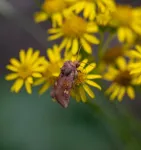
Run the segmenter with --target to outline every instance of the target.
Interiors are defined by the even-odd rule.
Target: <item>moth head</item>
[[[77,61],[75,61],[73,62],[76,68],[78,68],[80,65],[81,64]]]

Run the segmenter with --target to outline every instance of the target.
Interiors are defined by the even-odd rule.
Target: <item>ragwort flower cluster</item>
[[[40,6],[40,10],[34,13],[34,21],[38,23],[51,21],[52,26],[47,31],[48,34],[47,41],[54,41],[55,44],[59,38],[58,45],[54,44],[51,48],[47,48],[47,56],[40,56],[39,50],[35,51],[30,47],[27,51],[21,50],[19,54],[19,59],[11,58],[10,63],[6,68],[12,72],[6,76],[6,80],[15,80],[15,81],[10,91],[18,93],[24,84],[27,92],[31,95],[32,91],[32,87],[39,86],[39,94],[45,93],[49,88],[54,89],[56,82],[60,76],[62,67],[66,61],[70,61],[73,63],[79,60],[80,65],[74,72],[74,77],[71,89],[70,94],[77,102],[81,101],[86,102],[91,98],[96,98],[92,87],[94,87],[101,90],[101,88],[107,97],[108,94],[111,100],[115,100],[122,101],[126,93],[130,99],[135,99],[135,92],[134,87],[141,84],[141,45],[140,41],[141,33],[141,7],[134,7],[127,5],[116,4],[115,0],[43,0],[45,1]],[[106,89],[106,85],[103,86],[96,83],[95,80],[103,78],[100,83],[105,85],[105,80],[112,84]],[[64,80],[63,85],[67,86],[69,81]],[[111,47],[110,43],[114,40],[115,45]],[[136,51],[131,49],[136,45]],[[66,89],[63,94],[69,93]],[[108,31],[108,35],[104,36]],[[69,70],[67,70],[69,75],[70,75]]]

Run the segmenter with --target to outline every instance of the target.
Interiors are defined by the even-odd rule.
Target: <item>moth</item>
[[[55,83],[51,92],[51,97],[57,101],[62,107],[67,108],[69,104],[70,96],[70,92],[72,88],[74,81],[78,74],[78,70],[77,69],[80,65],[81,64],[77,61],[71,62],[73,61],[66,61],[61,69],[60,74],[58,78],[55,82]]]

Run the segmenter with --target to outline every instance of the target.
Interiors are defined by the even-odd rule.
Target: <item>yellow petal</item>
[[[61,26],[62,24],[62,14],[59,13],[55,13],[53,16],[52,20],[55,20],[58,26]],[[52,26],[55,27],[57,26]]]
[[[15,87],[16,83],[15,85],[16,81],[15,81],[12,86],[10,90],[12,91],[10,92],[15,92]]]
[[[94,63],[92,63],[85,68],[87,73],[91,72],[96,66],[96,64]]]
[[[120,101],[121,102],[125,93],[126,90],[125,87],[121,87],[120,90],[119,94],[118,95],[118,101]]]
[[[116,61],[117,64],[120,70],[124,70],[127,69],[127,64],[125,58],[121,57],[119,57]]]
[[[18,67],[20,66],[20,62],[16,59],[15,58],[11,58],[10,61],[13,66]]]
[[[38,72],[44,72],[46,68],[46,66],[40,66],[33,69],[35,70],[33,71]]]
[[[37,51],[33,53],[35,54],[33,54],[31,59],[31,63],[33,63],[38,59],[40,52],[39,50],[35,50]]]
[[[130,74],[137,74],[141,73],[141,70],[138,68],[135,69],[130,71]]]
[[[132,100],[135,99],[135,93],[133,87],[129,86],[127,88],[127,94]]]
[[[89,34],[84,34],[84,38],[89,42],[90,42],[94,44],[99,44],[99,40],[94,36]]]
[[[13,80],[17,78],[18,76],[18,74],[16,73],[10,73],[12,74],[8,74],[5,78],[7,80]]]
[[[47,49],[47,55],[50,61],[50,62],[54,62],[55,58],[54,60],[54,54],[52,50],[53,49],[48,48],[50,49]]]
[[[72,45],[72,49],[71,47],[72,54],[76,55],[75,54],[77,53],[78,49],[78,39],[76,37],[74,40],[73,38]]]
[[[34,82],[34,86],[36,86],[44,83],[45,81],[45,79],[44,78],[40,78],[38,79]]]
[[[117,69],[112,67],[108,67],[108,71],[103,75],[103,79],[107,80],[108,81],[113,81],[115,77],[118,73],[118,70]]]
[[[138,52],[141,53],[141,46],[139,45],[137,45],[135,46]]]
[[[17,67],[11,65],[7,65],[6,67],[9,71],[10,70],[14,72],[17,72],[18,71]]]
[[[93,81],[89,80],[86,80],[86,83],[97,88],[101,90],[101,88],[98,84]]]
[[[119,28],[117,32],[117,34],[119,41],[124,42],[125,38],[125,33],[126,35],[125,30],[124,28]]]
[[[92,53],[92,49],[90,45],[89,45],[83,37],[82,39],[81,37],[80,42],[82,45],[82,46],[87,53],[91,54]]]
[[[71,8],[72,12],[74,10],[76,13],[77,15],[79,13],[84,9],[85,3],[84,1],[77,3],[72,6]]]
[[[110,97],[110,100],[114,100],[118,95],[120,90],[120,87],[118,85],[113,91],[113,92]]]
[[[49,41],[58,39],[59,38],[63,36],[63,33],[58,33],[53,35],[52,35],[48,37],[48,39]]]
[[[141,53],[138,52],[134,50],[132,50],[127,53],[129,53],[129,57],[130,56],[133,58],[139,58],[140,60],[141,56]]]
[[[60,50],[61,48],[61,50],[67,45],[68,39],[66,38],[64,38],[59,47]]]
[[[81,99],[79,94],[76,94],[75,97],[77,102],[80,102],[80,98]]]
[[[20,50],[19,56],[20,58],[20,60],[23,64],[25,60],[25,51],[24,50]]]
[[[85,3],[85,8],[83,12],[83,14],[84,18],[88,18],[89,17],[89,13],[90,15],[93,10],[91,10],[91,3],[87,3],[86,5]]]
[[[72,39],[68,39],[67,42],[66,46],[66,50],[69,50],[72,44]]]
[[[92,98],[96,97],[95,96],[92,90],[90,89],[88,85],[84,84],[83,85],[84,90],[88,93],[88,95]]]
[[[61,31],[61,29],[59,28],[52,28],[48,30],[48,33],[51,34],[60,33]]]
[[[15,92],[18,93],[22,87],[24,83],[24,80],[20,78],[16,80],[15,85]]]
[[[100,75],[92,74],[88,74],[87,77],[87,79],[95,79],[102,78],[102,76]]]
[[[32,73],[32,76],[36,78],[38,78],[42,77],[42,74],[40,73]]]
[[[40,67],[38,66],[45,63],[45,57],[40,57],[32,66],[33,69],[38,68],[36,67]]]
[[[47,91],[49,87],[49,83],[48,82],[46,83],[40,88],[39,93],[40,95]]]
[[[95,19],[95,16],[96,16],[96,12],[94,11],[91,12],[91,14],[89,15],[89,20],[92,21]],[[94,9],[93,9],[94,10]]]
[[[25,82],[25,87],[28,94],[31,94],[32,92],[31,85],[30,81],[29,83],[27,79]]]
[[[85,92],[82,86],[80,86],[79,91],[82,101],[82,102],[86,102],[87,101],[86,98]]]
[[[29,48],[27,51],[26,56],[26,58],[25,58],[27,62],[31,59],[33,52],[33,48]]]
[[[98,31],[98,26],[94,23],[90,23],[92,22],[88,23],[87,30],[87,32],[92,33],[94,33]]]
[[[84,68],[88,61],[88,59],[84,59],[84,60],[80,62],[80,67],[83,68]]]
[[[33,78],[32,77],[28,77],[27,79],[27,83],[28,82],[31,84],[33,84]]]
[[[47,13],[43,12],[36,12],[34,16],[34,19],[36,23],[42,22],[48,19],[48,17]]]
[[[113,92],[115,88],[117,85],[118,84],[114,83],[106,90],[105,94],[107,94],[107,95]]]

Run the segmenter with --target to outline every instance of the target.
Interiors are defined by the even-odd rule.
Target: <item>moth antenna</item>
[[[91,66],[93,67],[95,66],[88,64],[90,63],[82,62],[79,64],[83,63]]]

